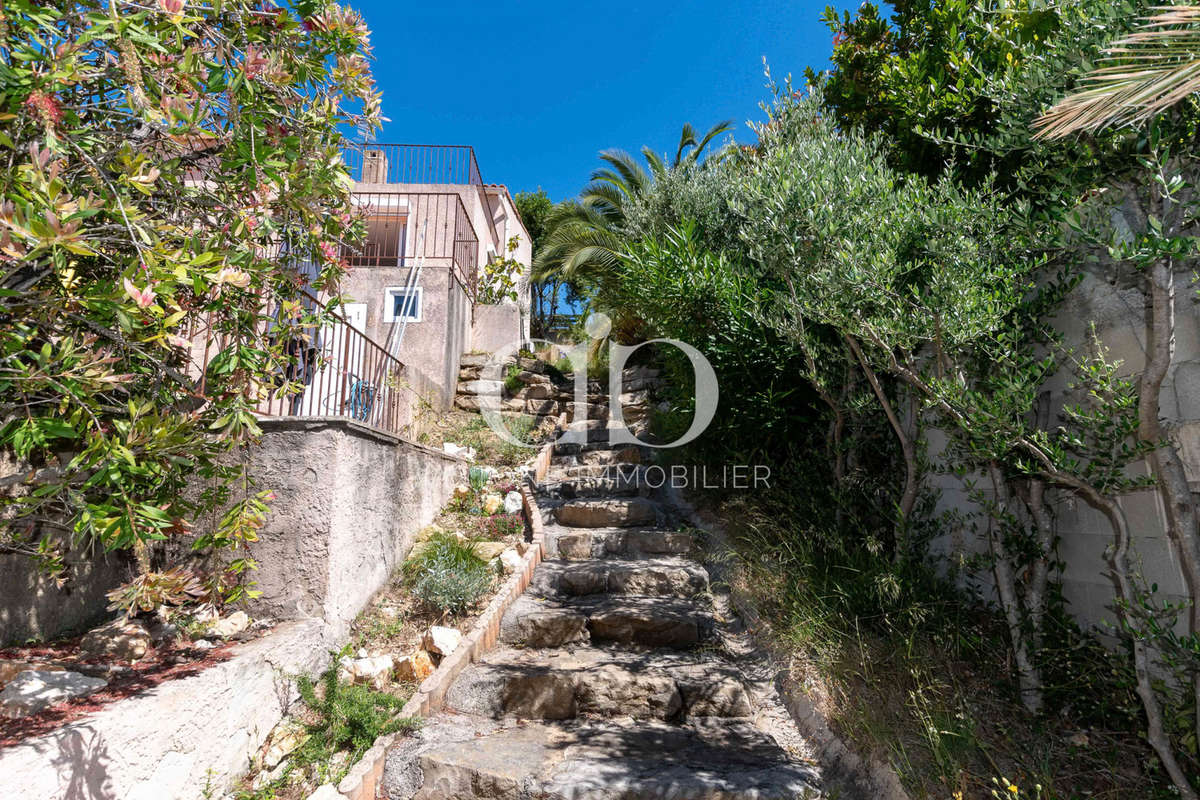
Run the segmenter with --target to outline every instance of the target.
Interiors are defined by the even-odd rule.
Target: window
[[[407,320],[411,322],[420,322],[422,318],[422,287],[388,287],[385,291],[383,322],[397,322]]]

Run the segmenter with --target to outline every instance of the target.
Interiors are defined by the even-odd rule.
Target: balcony
[[[466,146],[356,143],[343,149],[343,158],[352,179],[358,183],[373,184],[401,184],[482,185],[482,180],[473,147]]]
[[[349,265],[356,267],[400,267],[424,265],[430,267],[449,267],[468,295],[474,296],[479,256],[479,239],[462,199],[457,193],[421,192],[356,192],[352,196],[352,203],[365,219],[367,227],[367,239],[360,248],[345,252]]]

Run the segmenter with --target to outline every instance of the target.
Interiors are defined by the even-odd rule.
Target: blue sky
[[[777,79],[791,72],[799,79],[805,66],[825,67],[831,48],[831,34],[818,19],[826,3],[816,0],[752,0],[642,3],[613,0],[605,3],[557,2],[467,2],[401,3],[394,0],[348,0],[367,18],[375,51],[374,74],[383,93],[383,112],[390,120],[376,139],[383,142],[475,145],[484,181],[507,184],[513,192],[543,187],[555,201],[572,196],[585,184],[600,150],[616,146],[633,151],[647,143],[660,152],[674,150],[682,123],[690,121],[703,131],[720,119],[734,119],[738,139],[749,140],[745,121],[763,117],[758,105],[766,96],[761,59],[766,56]],[[858,5],[837,3],[840,9]]]

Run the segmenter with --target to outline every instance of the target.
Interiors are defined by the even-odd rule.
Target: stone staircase
[[[589,381],[587,403],[575,403],[573,376],[560,374],[539,358],[520,357],[505,363],[497,375],[483,376],[490,355],[474,353],[462,355],[454,406],[461,410],[476,412],[480,410],[481,396],[499,390],[502,394],[499,411],[504,415],[526,415],[534,417],[534,427],[541,428],[545,425],[580,424],[586,421],[598,426],[608,417],[609,405],[607,379]],[[660,382],[658,370],[647,367],[631,367],[623,370],[621,402],[625,421],[636,435],[641,435],[648,424],[648,416],[653,390]],[[515,392],[504,386],[504,379],[514,365],[518,368]]]
[[[400,740],[389,752],[381,791],[390,800],[465,800],[471,798],[526,800],[776,800],[819,797],[819,778],[806,741],[800,736],[774,690],[772,669],[750,644],[722,594],[712,590],[696,534],[682,527],[678,511],[648,482],[640,447],[609,448],[604,429],[585,445],[556,444],[551,470],[535,492],[545,528],[546,556],[525,593],[509,608],[500,626],[500,644],[461,674],[448,691],[445,710],[429,719],[417,735]]]

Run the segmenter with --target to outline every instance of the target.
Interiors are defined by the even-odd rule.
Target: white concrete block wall
[[[1112,620],[1115,591],[1105,553],[1114,540],[1106,517],[1083,501],[1056,490],[1050,493],[1055,530],[1059,538],[1058,557],[1066,564],[1062,575],[1063,591],[1071,614],[1082,624],[1104,634]],[[1121,360],[1120,375],[1136,378],[1145,363],[1144,299],[1140,291],[1120,288],[1099,274],[1088,274],[1068,299],[1054,323],[1070,344],[1084,350],[1093,324],[1110,360]],[[1175,361],[1161,390],[1162,415],[1185,460],[1194,489],[1200,490],[1200,302],[1188,273],[1177,276]],[[1148,585],[1158,584],[1159,600],[1180,601],[1187,593],[1177,556],[1167,535],[1161,501],[1153,488],[1130,492],[1120,500],[1133,532],[1135,559]],[[926,484],[940,492],[938,511],[954,510],[968,515],[980,512],[957,477],[943,473],[930,475]],[[932,545],[934,554],[954,562],[959,555],[986,551],[986,541],[968,529],[950,530]],[[1064,371],[1046,382],[1054,425],[1064,405],[1076,401],[1069,392],[1073,377]],[[930,460],[937,463],[944,448],[946,434],[935,430],[926,432]],[[1141,462],[1130,466],[1130,475],[1146,475],[1146,465]],[[991,586],[990,576],[982,576],[982,584]],[[1180,621],[1181,634],[1187,625]]]

